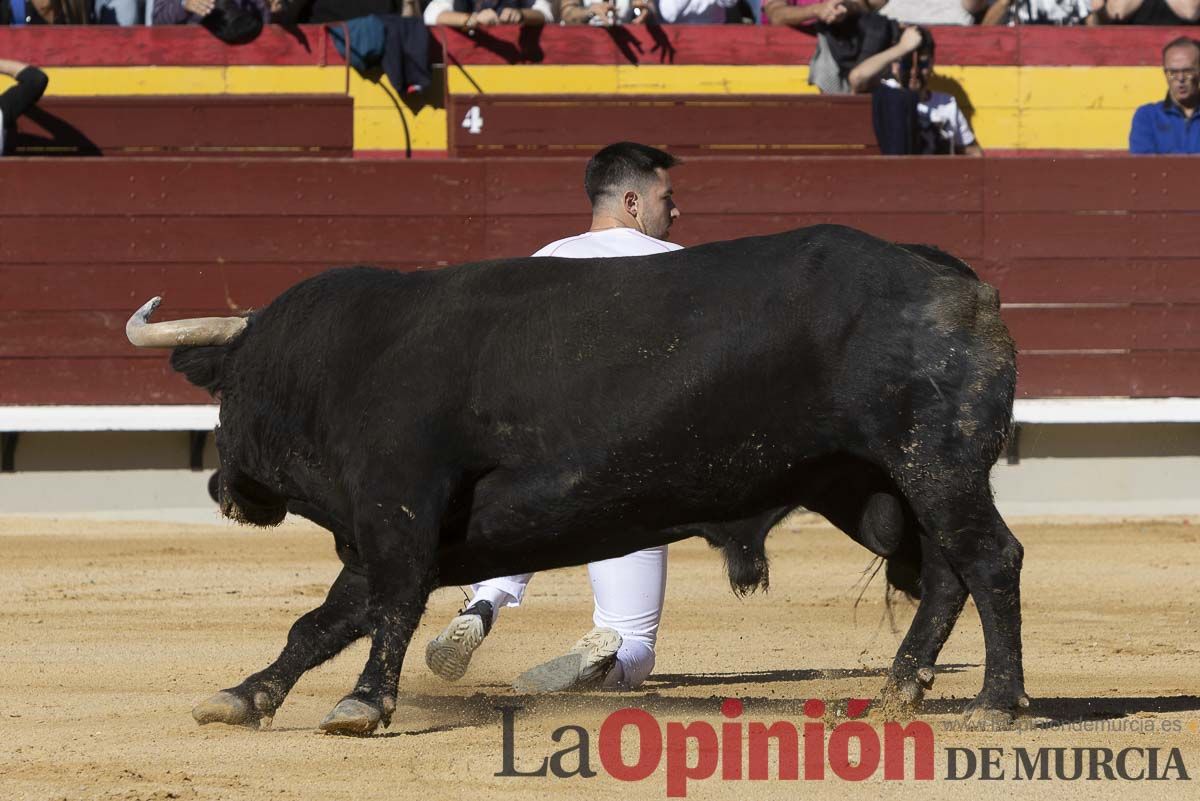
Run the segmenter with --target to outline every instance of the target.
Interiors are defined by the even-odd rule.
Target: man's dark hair
[[[657,169],[670,169],[680,162],[670,154],[652,147],[632,142],[620,142],[608,146],[596,153],[588,162],[585,173],[584,187],[590,202],[595,206],[599,198],[613,191],[654,177]]]
[[[923,26],[917,26],[922,36],[922,41],[916,52],[921,56],[926,58],[932,61],[936,54],[936,44],[931,31],[927,28]]]
[[[1165,64],[1165,59],[1166,53],[1170,50],[1178,47],[1189,46],[1196,50],[1198,55],[1200,55],[1200,44],[1197,40],[1187,36],[1180,36],[1167,43],[1162,49],[1162,60]]]

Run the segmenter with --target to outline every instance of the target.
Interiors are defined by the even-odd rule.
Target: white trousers
[[[667,545],[634,552],[622,557],[590,563],[588,567],[594,598],[593,622],[595,626],[611,628],[622,636],[622,644],[617,654],[617,667],[606,679],[605,686],[609,688],[637,688],[650,675],[655,663],[654,649],[665,595],[667,559]],[[473,601],[486,600],[493,604],[497,617],[502,606],[519,606],[533,573],[491,579],[473,586]]]

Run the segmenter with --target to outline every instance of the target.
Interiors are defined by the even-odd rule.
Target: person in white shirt
[[[427,26],[441,25],[461,27],[470,30],[480,27],[515,24],[527,27],[538,27],[554,22],[554,15],[550,0],[431,0],[423,11],[423,19]]]
[[[594,598],[593,629],[582,637],[567,654],[524,672],[514,685],[520,690],[545,692],[598,686],[608,689],[636,688],[648,677],[655,663],[655,645],[665,592],[667,546],[660,546],[588,565]],[[674,201],[668,170],[678,162],[664,151],[632,142],[622,142],[603,148],[588,162],[584,185],[593,209],[591,227],[587,232],[552,242],[532,255],[539,257],[600,258],[659,254],[682,248],[665,240],[680,212]],[[436,675],[453,682],[464,675],[474,650],[478,648],[504,606],[519,606],[532,574],[495,578],[473,585],[472,601],[426,648],[426,663]]]
[[[659,22],[667,24],[725,24],[727,10],[737,6],[737,0],[562,0],[561,14],[564,24],[612,25],[617,24],[644,24],[648,22]]]
[[[892,77],[883,79],[882,85],[894,88],[906,88],[918,94],[917,113],[918,123],[926,139],[933,144],[931,153],[957,155],[982,156],[983,152],[967,119],[954,96],[944,92],[932,91],[927,84],[933,72],[935,47],[931,37],[925,37],[923,43],[916,51],[893,63],[891,69]]]

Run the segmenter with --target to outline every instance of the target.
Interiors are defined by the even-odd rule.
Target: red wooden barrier
[[[121,156],[182,155],[350,157],[353,153],[353,98],[339,95],[184,95],[172,96],[49,97],[18,119],[12,148],[15,155],[116,155]]]
[[[6,160],[0,162],[0,215],[22,235],[0,237],[0,403],[195,402],[204,398],[167,370],[164,355],[135,351],[123,339],[124,318],[151,294],[164,294],[167,315],[220,314],[264,304],[292,283],[331,265],[370,262],[405,270],[531,252],[546,242],[587,227],[588,205],[581,188],[584,159],[499,159],[431,163],[302,160]],[[1057,160],[809,158],[701,158],[690,159],[672,173],[683,216],[671,236],[686,245],[828,221],[854,225],[894,240],[937,244],[966,259],[1001,290],[1005,316],[1022,352],[1020,394],[1027,395],[1200,396],[1200,271],[1196,215],[1185,189],[1200,174],[1200,162],[1184,158]]]
[[[877,155],[879,151],[872,122],[871,99],[866,96],[829,96],[743,95],[729,98],[698,95],[627,96],[615,95],[527,95],[473,94],[449,96],[447,119],[449,152],[452,157],[547,156],[588,156],[607,142],[629,140],[656,144],[679,156],[724,155],[735,148],[740,154],[841,155]]]
[[[442,61],[441,42],[446,44],[445,62],[466,67],[482,64],[807,64],[813,53],[814,39],[810,32],[775,26],[728,25],[628,26],[612,29],[555,25],[536,30],[505,26],[476,31],[472,37],[450,28],[434,28],[432,57]],[[0,51],[43,66],[153,66],[318,65],[343,63],[320,25],[306,25],[292,31],[269,25],[253,43],[231,48],[197,26],[118,27],[114,26],[0,27]],[[950,65],[1096,66],[1158,66],[1161,46],[1175,37],[1195,33],[1191,28],[1113,26],[1060,28],[1051,26],[967,27],[935,27],[939,63]]]

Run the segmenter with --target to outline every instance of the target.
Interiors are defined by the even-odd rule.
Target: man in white
[[[514,685],[520,690],[544,692],[597,686],[610,689],[637,688],[653,670],[655,645],[666,585],[666,545],[588,565],[594,598],[593,629],[582,637],[568,653],[524,672]],[[594,212],[589,231],[553,242],[532,254],[537,257],[588,258],[648,255],[682,249],[666,240],[670,227],[680,213],[674,202],[668,170],[678,162],[670,154],[641,144],[622,142],[603,148],[588,162],[584,185]],[[472,602],[426,647],[426,663],[434,673],[451,682],[464,675],[473,652],[480,645],[504,606],[519,606],[532,574],[495,578],[473,586]]]

